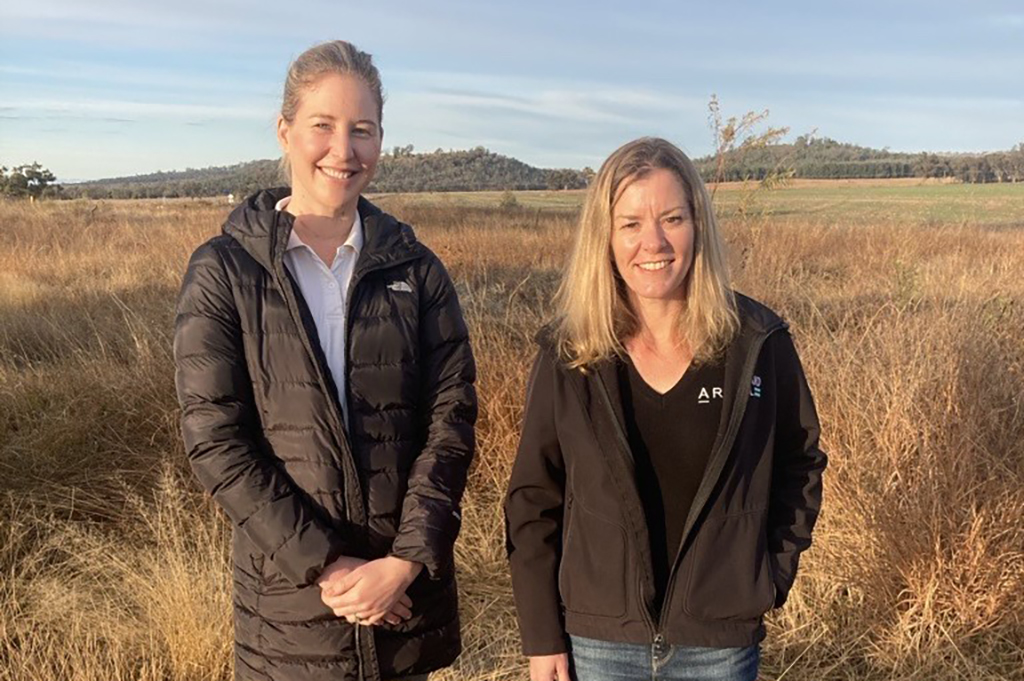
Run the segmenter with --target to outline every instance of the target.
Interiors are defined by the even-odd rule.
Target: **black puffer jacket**
[[[259,192],[231,214],[221,235],[201,246],[191,258],[178,303],[174,347],[184,441],[194,472],[233,521],[236,673],[237,679],[367,680],[422,673],[450,664],[461,650],[452,548],[460,527],[460,503],[473,450],[476,408],[474,363],[456,294],[441,261],[416,239],[411,229],[360,198],[365,244],[355,267],[348,303],[346,377],[349,428],[345,428],[335,388],[307,305],[282,260],[294,220],[273,207],[288,190]],[[414,616],[402,625],[357,629],[322,605],[316,579],[326,565],[341,555],[375,558],[390,554],[426,565],[409,590]]]

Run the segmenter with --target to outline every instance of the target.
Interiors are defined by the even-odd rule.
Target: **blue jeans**
[[[621,643],[571,636],[572,648],[570,660],[574,669],[573,678],[579,681],[757,681],[760,648],[756,645],[743,648],[718,648]]]

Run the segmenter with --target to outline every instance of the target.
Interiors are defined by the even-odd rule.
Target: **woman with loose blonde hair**
[[[683,186],[694,223],[694,260],[691,273],[686,283],[687,310],[679,320],[681,331],[698,359],[705,360],[715,356],[729,341],[738,327],[735,299],[729,285],[728,269],[718,227],[707,191],[694,164],[680,149],[663,139],[646,137],[624,144],[604,162],[586,194],[577,238],[568,269],[556,296],[556,309],[559,314],[557,336],[559,348],[573,366],[583,366],[624,352],[621,340],[636,332],[637,321],[622,280],[614,267],[609,248],[612,231],[612,207],[628,184],[657,168],[674,172]]]
[[[662,139],[642,138],[622,146],[605,161],[587,194],[570,263],[557,295],[558,318],[537,336],[540,347],[529,380],[521,438],[506,497],[507,544],[523,649],[530,659],[531,681],[602,681],[628,678],[755,681],[765,612],[784,603],[795,578],[800,553],[808,548],[820,504],[825,455],[818,447],[819,427],[811,395],[786,324],[768,308],[732,290],[710,197],[694,165],[677,147]]]

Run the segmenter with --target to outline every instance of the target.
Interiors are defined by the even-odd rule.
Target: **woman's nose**
[[[642,246],[646,251],[655,252],[663,250],[667,243],[665,232],[660,223],[655,223],[644,228],[642,236]]]
[[[352,138],[348,131],[339,130],[332,136],[331,145],[332,152],[337,156],[346,159],[350,158],[353,152]]]

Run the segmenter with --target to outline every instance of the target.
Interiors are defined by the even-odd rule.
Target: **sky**
[[[1024,142],[1024,1],[868,0],[857,2],[653,1],[613,2],[501,1],[282,0],[0,0],[0,166],[39,161],[64,182],[229,164],[279,156],[274,132],[284,77],[291,59],[324,39],[346,39],[374,55],[386,89],[384,148],[413,144],[416,151],[484,147],[540,167],[596,167],[618,145],[643,134],[667,137],[693,156],[708,154],[714,147],[707,102],[715,93],[726,116],[767,109],[769,125],[790,127],[789,139],[805,133],[893,151],[994,151]]]

